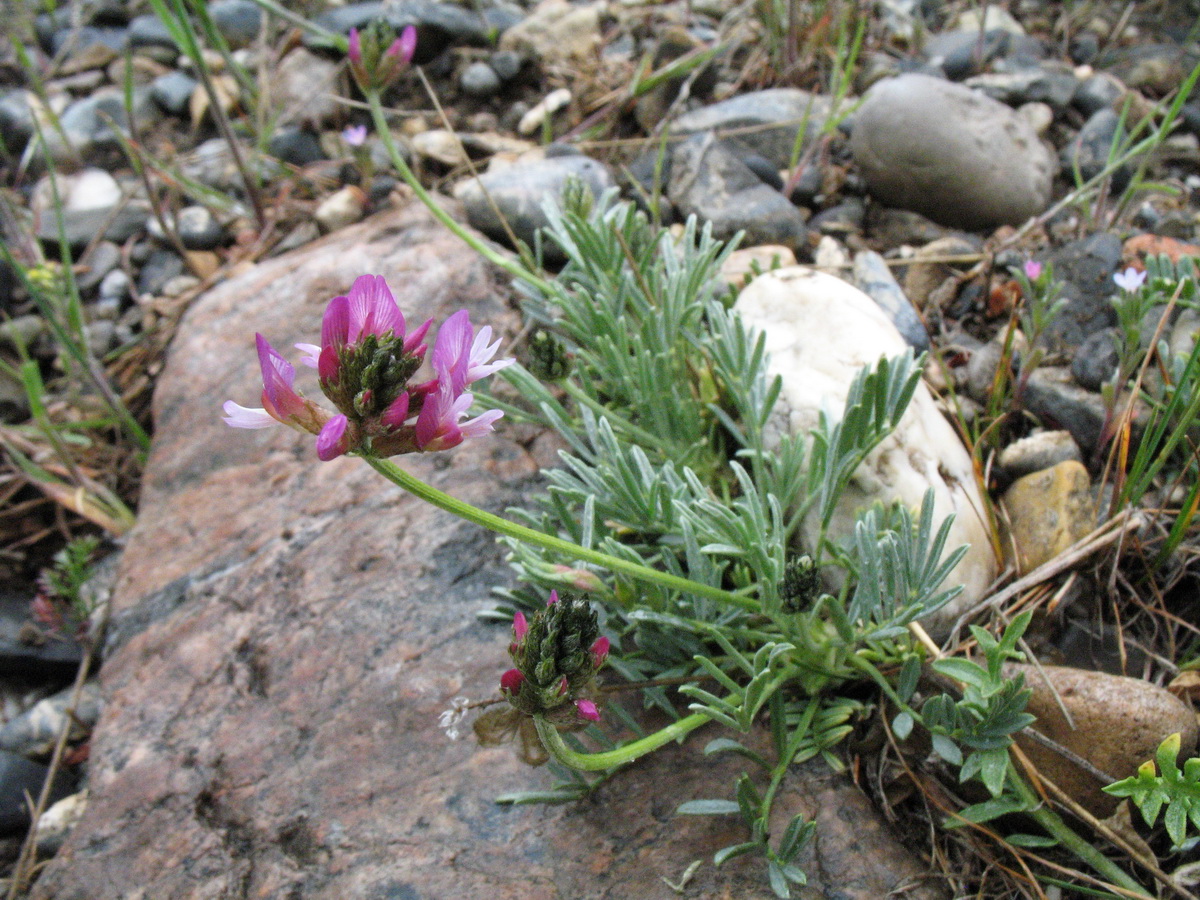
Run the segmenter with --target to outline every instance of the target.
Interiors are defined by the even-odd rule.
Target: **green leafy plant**
[[[1195,842],[1195,836],[1188,837],[1188,825],[1200,831],[1200,758],[1187,759],[1181,771],[1177,764],[1181,743],[1180,733],[1168,737],[1160,744],[1154,760],[1148,760],[1140,766],[1136,774],[1104,787],[1105,792],[1117,797],[1128,798],[1138,808],[1147,826],[1154,826],[1160,813],[1164,811],[1163,823],[1175,849],[1180,849]]]

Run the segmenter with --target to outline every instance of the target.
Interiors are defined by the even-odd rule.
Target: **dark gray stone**
[[[34,133],[34,121],[32,108],[30,104],[31,95],[21,89],[13,89],[0,92],[0,137],[10,153],[20,153]]]
[[[1071,104],[1085,115],[1089,117],[1104,109],[1115,109],[1126,92],[1124,87],[1117,79],[1106,73],[1100,72],[1092,75],[1079,83]]]
[[[400,0],[395,3],[371,2],[355,3],[323,13],[313,20],[316,25],[338,34],[347,34],[352,26],[361,30],[376,19],[384,18],[397,31],[409,25],[417,27],[418,38],[414,61],[417,65],[427,63],[453,44],[488,45],[495,34],[484,17],[475,11],[449,3],[426,2],[422,0]],[[328,48],[320,37],[306,33],[304,37],[305,45],[313,49]]]
[[[714,236],[727,241],[740,231],[745,233],[744,244],[751,246],[758,244],[782,244],[800,253],[808,253],[808,232],[802,213],[781,194],[767,186],[739,159],[711,134],[694,136],[673,148],[671,174],[667,190],[669,199],[682,216],[696,215],[702,223],[711,223]]]
[[[1062,284],[1062,295],[1066,302],[1062,310],[1048,328],[1048,335],[1068,347],[1078,347],[1089,335],[1117,323],[1110,299],[1117,291],[1111,279],[1121,262],[1122,248],[1120,239],[1112,234],[1103,232],[1063,246],[1051,255],[1055,276]]]
[[[1079,82],[1071,70],[1044,64],[1040,66],[1011,71],[982,74],[967,79],[965,83],[969,87],[980,90],[994,99],[1012,106],[1033,102],[1045,103],[1056,109],[1064,109],[1071,103]]]
[[[68,143],[64,144],[58,129],[47,129],[44,134],[48,151],[57,162],[69,159],[73,151],[86,158],[92,152],[119,149],[120,143],[114,132],[115,128],[128,135],[128,116],[122,90],[109,87],[72,103],[61,115],[60,122]],[[136,86],[133,90],[132,114],[137,125],[143,130],[160,121],[162,114],[158,106],[153,100],[149,86]]]
[[[469,65],[461,74],[459,80],[459,85],[464,94],[479,98],[489,98],[498,92],[502,85],[502,80],[498,73],[487,63],[478,61]]]
[[[138,275],[137,282],[139,294],[153,295],[159,293],[167,282],[186,271],[184,262],[177,253],[163,248],[153,250]]]
[[[173,50],[179,50],[168,28],[156,14],[145,14],[136,17],[131,21],[127,30],[130,47],[139,48],[158,47]]]
[[[66,681],[74,676],[82,660],[82,650],[74,639],[53,637],[37,638],[42,632],[33,622],[30,611],[32,597],[9,594],[0,597],[0,676],[15,676],[24,678]]]
[[[108,27],[85,26],[78,28],[64,28],[55,32],[50,43],[53,54],[59,54],[69,47],[69,55],[80,54],[97,45],[117,53],[123,52],[128,40],[127,30],[123,27],[116,28]]]
[[[616,185],[612,176],[601,163],[579,154],[551,156],[540,161],[528,163],[489,173],[462,183],[456,190],[456,196],[463,202],[469,224],[493,238],[507,244],[508,238],[502,222],[486,195],[490,196],[519,239],[532,246],[536,231],[547,224],[548,220],[542,206],[545,201],[560,197],[568,181],[572,179],[580,181],[597,197]]]
[[[31,824],[28,797],[38,798],[49,772],[47,767],[6,751],[0,751],[0,833],[6,836],[20,834],[28,830]],[[74,791],[73,781],[64,771],[57,773],[50,797],[50,802],[56,802]]]
[[[493,53],[489,59],[490,68],[504,81],[509,81],[515,78],[520,74],[525,62],[524,58],[517,52],[510,50],[504,50]]]
[[[866,211],[864,202],[858,198],[849,198],[843,202],[823,210],[813,216],[808,223],[808,227],[823,234],[843,237],[850,234],[861,234],[864,226]]]
[[[1064,150],[1063,168],[1068,171],[1078,170],[1083,180],[1088,180],[1099,174],[1109,162],[1110,154],[1115,141],[1124,141],[1126,136],[1117,112],[1110,108],[1102,108],[1090,117],[1074,140]],[[1110,174],[1112,191],[1118,194],[1128,186],[1132,175],[1129,165],[1125,163]]]
[[[119,266],[121,259],[121,252],[119,247],[113,242],[105,240],[97,244],[87,258],[80,261],[87,267],[77,278],[79,288],[84,291],[88,291],[98,286],[105,277]]]
[[[1114,328],[1106,328],[1091,335],[1078,347],[1071,365],[1072,374],[1079,385],[1090,391],[1100,391],[1102,384],[1111,383],[1117,371],[1120,358],[1119,346],[1120,342],[1119,332]]]
[[[933,36],[924,46],[924,58],[931,65],[940,67],[945,76],[953,81],[960,81],[984,70],[990,62],[1005,53],[1009,46],[1011,35],[1002,29],[991,29],[981,37],[977,31],[947,31]]]
[[[792,88],[775,88],[741,95],[682,114],[670,126],[671,134],[681,135],[715,132],[723,139],[740,146],[744,152],[754,153],[768,159],[777,169],[790,165],[796,146],[797,135],[801,127],[805,128],[806,142],[816,138],[829,114],[830,102],[828,98]],[[749,133],[737,134],[744,129]]]
[[[918,352],[929,350],[930,342],[928,332],[919,314],[892,273],[883,257],[874,251],[861,251],[854,259],[853,276],[855,285],[874,300],[890,319],[906,342]]]
[[[175,70],[156,78],[151,86],[151,96],[166,113],[176,116],[186,116],[189,112],[191,99],[198,85],[197,81],[182,72]]]
[[[300,127],[288,127],[279,131],[272,136],[268,145],[268,151],[271,155],[288,164],[301,167],[325,160],[327,156],[321,146],[318,136],[311,130]]]
[[[208,6],[208,11],[218,31],[232,49],[242,48],[251,44],[259,36],[263,11],[254,3],[249,0],[217,0]]]
[[[1032,372],[1019,399],[1023,407],[1038,418],[1047,427],[1069,431],[1086,459],[1092,458],[1099,448],[1107,413],[1101,396],[1076,384],[1069,369],[1061,367],[1041,367]]]
[[[174,231],[185,248],[189,250],[211,250],[222,244],[226,236],[224,228],[207,208],[200,206],[189,206],[178,211],[173,218]],[[151,219],[148,230],[151,237],[164,242],[168,239],[157,219]]]

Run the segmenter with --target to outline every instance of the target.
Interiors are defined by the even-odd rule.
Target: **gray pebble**
[[[248,46],[258,37],[261,25],[262,11],[257,5],[249,0],[218,0],[208,5],[208,11],[216,28],[233,50]]]
[[[1119,337],[1116,328],[1109,328],[1094,333],[1084,340],[1077,350],[1071,365],[1072,374],[1079,385],[1091,391],[1100,391],[1102,385],[1113,380],[1119,364]]]
[[[883,257],[875,251],[861,251],[854,258],[853,275],[855,284],[883,310],[907,343],[919,352],[924,352],[930,345],[928,332],[917,311],[895,278]]]
[[[1025,475],[1044,470],[1065,461],[1072,460],[1082,462],[1080,451],[1070,433],[1064,430],[1054,431],[1040,431],[1023,438],[1004,448],[999,455],[997,462],[1007,477],[1014,480]]]
[[[519,53],[509,50],[503,50],[492,54],[488,63],[492,70],[504,81],[509,81],[517,77],[524,64],[524,59]]]
[[[110,299],[123,300],[128,296],[131,282],[127,273],[121,269],[115,269],[106,275],[99,285],[99,292],[101,299]]]
[[[180,71],[175,70],[155,79],[151,86],[151,96],[167,114],[183,117],[189,113],[191,99],[198,85],[196,80]]]
[[[479,98],[491,97],[498,92],[502,85],[502,80],[496,71],[489,65],[483,62],[474,62],[464,69],[459,78],[459,84],[462,91],[467,95]]]

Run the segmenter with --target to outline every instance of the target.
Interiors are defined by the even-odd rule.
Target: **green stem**
[[[1043,803],[1041,799],[1017,772],[1010,758],[1008,783],[1013,786],[1027,808],[1029,813],[1042,828],[1112,884],[1141,896],[1149,897],[1144,888],[1111,860],[1073,830],[1054,812]]]
[[[663,746],[670,741],[682,738],[711,719],[703,713],[694,713],[645,737],[613,750],[595,753],[580,753],[568,748],[555,726],[539,716],[535,716],[534,721],[540,738],[545,748],[557,761],[576,770],[593,772],[602,771],[627,764]]]
[[[473,250],[514,277],[527,282],[543,293],[551,293],[550,283],[495,247],[450,216],[420,182],[404,159],[395,143],[386,119],[378,89],[365,89],[364,94],[370,109],[375,128],[387,151],[393,165],[400,176],[435,217]]]
[[[664,572],[636,563],[583,547],[574,543],[518,524],[483,510],[440,491],[417,478],[389,460],[363,454],[362,458],[378,472],[394,484],[436,507],[502,535],[604,567],[610,571],[622,573],[642,581],[703,597],[754,612],[758,612],[758,603],[750,598]]]

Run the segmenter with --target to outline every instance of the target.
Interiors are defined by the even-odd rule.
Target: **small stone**
[[[319,204],[313,214],[314,220],[325,234],[361,220],[365,213],[366,195],[361,189],[353,185],[349,185],[333,193]]]
[[[0,342],[9,346],[31,347],[44,336],[48,334],[49,330],[44,319],[40,316],[35,314],[28,314],[5,319],[0,322]]]
[[[989,5],[981,8],[972,7],[964,10],[958,16],[953,27],[957,31],[977,34],[998,29],[1011,34],[1020,35],[1026,33],[1018,21],[1005,8]]]
[[[503,81],[507,82],[516,78],[524,67],[525,59],[521,54],[508,50],[501,50],[492,54],[488,61],[489,66]]]
[[[1005,493],[1003,502],[1008,515],[1009,530],[1016,550],[1018,569],[1023,575],[1054,559],[1093,530],[1096,525],[1096,511],[1087,470],[1079,461],[1067,460],[1049,469],[1023,476],[1013,483]]]
[[[1116,109],[1127,92],[1125,87],[1114,77],[1108,73],[1098,72],[1080,82],[1076,89],[1072,103],[1080,112],[1089,117],[1104,109]]]
[[[462,142],[455,133],[444,129],[432,129],[412,136],[410,142],[414,151],[419,155],[436,161],[448,167],[456,167],[465,165],[471,160]]]
[[[324,125],[336,119],[341,113],[343,108],[339,100],[341,93],[339,82],[340,63],[316,55],[300,47],[288,53],[278,65],[270,70],[270,83],[266,93],[273,101],[278,112],[278,126],[306,122]]]
[[[293,166],[302,167],[322,161],[328,158],[321,146],[318,135],[309,129],[302,127],[286,127],[281,129],[272,136],[268,144],[268,152],[281,161]]]
[[[101,359],[116,347],[116,332],[115,323],[109,320],[101,319],[87,323],[84,327],[85,335],[89,349],[94,357]]]
[[[1108,417],[1108,412],[1100,395],[1077,385],[1069,369],[1061,367],[1040,366],[1030,376],[1020,397],[1023,407],[1047,425],[1068,430],[1087,459],[1099,450],[1100,439]]]
[[[1110,300],[1117,291],[1111,277],[1122,263],[1122,246],[1120,238],[1109,232],[1102,232],[1063,245],[1051,255],[1055,277],[1060,283],[1065,304],[1048,329],[1049,336],[1069,348],[1078,347],[1090,334],[1116,324],[1116,316]]]
[[[147,13],[136,17],[130,21],[127,31],[129,46],[133,48],[159,47],[177,51],[178,48],[169,30],[158,15]]]
[[[849,271],[853,264],[852,256],[847,248],[833,236],[827,234],[821,236],[813,255],[814,268],[825,273],[840,277]]]
[[[209,278],[220,268],[221,259],[215,252],[200,250],[185,252],[185,261],[189,270],[197,277],[201,279]]]
[[[543,207],[544,202],[559,199],[569,180],[580,180],[597,199],[616,184],[612,176],[601,163],[579,154],[574,154],[521,163],[505,168],[490,171],[479,177],[463,181],[455,189],[455,195],[464,205],[468,221],[471,225],[494,239],[508,244],[509,240],[503,220],[507,220],[518,239],[532,245],[537,231],[549,222]],[[551,241],[544,248],[552,254],[559,252]],[[499,210],[499,215],[489,200],[489,196]]]
[[[249,0],[218,0],[209,4],[208,11],[217,30],[233,50],[249,46],[259,36],[263,12],[259,6]]]
[[[727,241],[741,231],[749,243],[782,244],[802,253],[808,250],[808,233],[803,214],[780,193],[767,186],[727,148],[712,135],[694,135],[673,148],[671,174],[667,189],[668,197],[682,216],[695,215],[702,221],[712,223],[714,237]]]
[[[712,132],[745,150],[769,159],[775,168],[785,168],[791,164],[800,125],[805,124],[805,145],[819,135],[830,112],[829,98],[792,88],[775,88],[741,95],[682,114],[668,126],[672,134],[693,134]]]
[[[182,72],[175,70],[155,79],[151,86],[151,96],[167,114],[182,117],[188,113],[191,100],[198,86],[198,82]]]
[[[905,75],[877,83],[867,94],[856,115],[851,138],[851,151],[873,195],[884,204],[918,212],[947,226],[983,230],[1003,224],[1019,225],[1046,208],[1056,167],[1053,155],[1043,146],[1033,129],[1011,109],[963,86],[922,75]]]
[[[31,823],[28,798],[39,796],[49,771],[47,767],[6,751],[0,751],[0,834],[5,835],[19,834],[27,831]],[[70,779],[61,770],[57,776],[50,794],[51,802],[55,802],[71,793]]]
[[[1110,153],[1115,142],[1126,140],[1119,113],[1109,108],[1103,108],[1092,115],[1080,130],[1075,139],[1064,150],[1064,168],[1077,169],[1084,180],[1088,180],[1098,175],[1109,163]],[[1111,174],[1111,189],[1118,194],[1128,186],[1132,173],[1128,164],[1123,164]]]
[[[971,259],[979,254],[979,247],[966,238],[959,236],[948,236],[925,244],[917,249],[905,273],[903,285],[906,294],[918,310],[924,310],[932,293],[952,278],[957,283],[957,271],[971,266]],[[940,260],[961,258],[961,261],[945,262]]]
[[[21,152],[34,133],[34,124],[33,105],[36,101],[34,94],[25,90],[15,89],[0,92],[0,135],[10,152]]]
[[[1078,81],[1071,70],[1044,65],[1007,72],[986,73],[968,78],[965,83],[968,87],[979,90],[995,100],[1014,106],[1032,102],[1044,103],[1055,109],[1064,110],[1072,101],[1078,86]]]
[[[861,251],[855,256],[853,270],[854,283],[880,307],[908,344],[918,352],[929,350],[930,342],[928,332],[919,314],[895,278],[883,257],[874,251]]]
[[[1112,382],[1117,372],[1120,360],[1120,332],[1114,328],[1109,328],[1097,332],[1085,339],[1076,352],[1071,364],[1071,372],[1078,384],[1090,391],[1100,391],[1103,384]]]
[[[477,61],[466,67],[459,77],[459,87],[467,95],[479,98],[487,98],[496,94],[502,86],[502,80],[499,74],[488,63]]]
[[[1137,767],[1154,757],[1159,744],[1171,734],[1181,734],[1182,760],[1192,756],[1197,740],[1197,721],[1191,709],[1168,691],[1144,680],[1066,667],[1007,664],[1005,675],[1024,674],[1026,686],[1033,691],[1026,710],[1037,718],[1032,728],[1083,758],[1106,775],[1102,781],[1033,739],[1016,734],[1017,743],[1037,769],[1094,815],[1103,819],[1112,814],[1119,801],[1101,790],[1104,785],[1136,774]],[[1070,724],[1059,707],[1060,701],[1070,714]]]
[[[184,271],[184,262],[175,251],[164,248],[155,248],[139,272],[137,279],[138,293],[148,295],[155,295],[160,293],[167,282]]]
[[[1082,462],[1080,451],[1069,432],[1058,430],[1054,431],[1038,431],[1005,447],[998,456],[998,464],[1008,478],[1015,479],[1051,468],[1062,462],[1071,461]]]
[[[1035,133],[1044,138],[1048,133],[1050,128],[1054,121],[1054,111],[1050,105],[1042,102],[1031,102],[1022,104],[1016,112],[1028,123]]]
[[[528,136],[533,134],[543,127],[553,114],[568,106],[572,98],[571,92],[564,88],[553,91],[521,117],[517,129],[520,134]]]
[[[38,820],[35,839],[38,852],[44,856],[52,856],[58,852],[74,827],[82,817],[87,805],[88,791],[84,790],[63,798],[49,807]]]
[[[103,278],[99,286],[99,294],[101,298],[106,300],[110,299],[123,300],[128,297],[131,282],[128,274],[123,269],[114,269]]]
[[[759,245],[752,247],[740,248],[727,257],[720,270],[720,277],[734,289],[738,291],[760,274],[796,265],[797,261],[794,252],[788,247],[781,245]]]
[[[180,210],[175,218],[175,226],[179,239],[186,250],[210,250],[220,245],[225,239],[225,230],[208,208],[201,206],[189,206]]]
[[[600,18],[604,3],[572,4],[562,0],[541,0],[524,20],[505,31],[500,40],[499,50],[515,52],[523,57],[537,60],[545,67],[567,66],[572,67],[593,59],[601,43]]]
[[[100,687],[95,681],[86,683],[80,693],[78,703],[73,704],[74,688],[68,688],[40,701],[27,710],[0,726],[0,750],[31,757],[49,754],[64,727],[70,726],[70,739],[78,740],[86,735],[98,720],[101,706]]]

